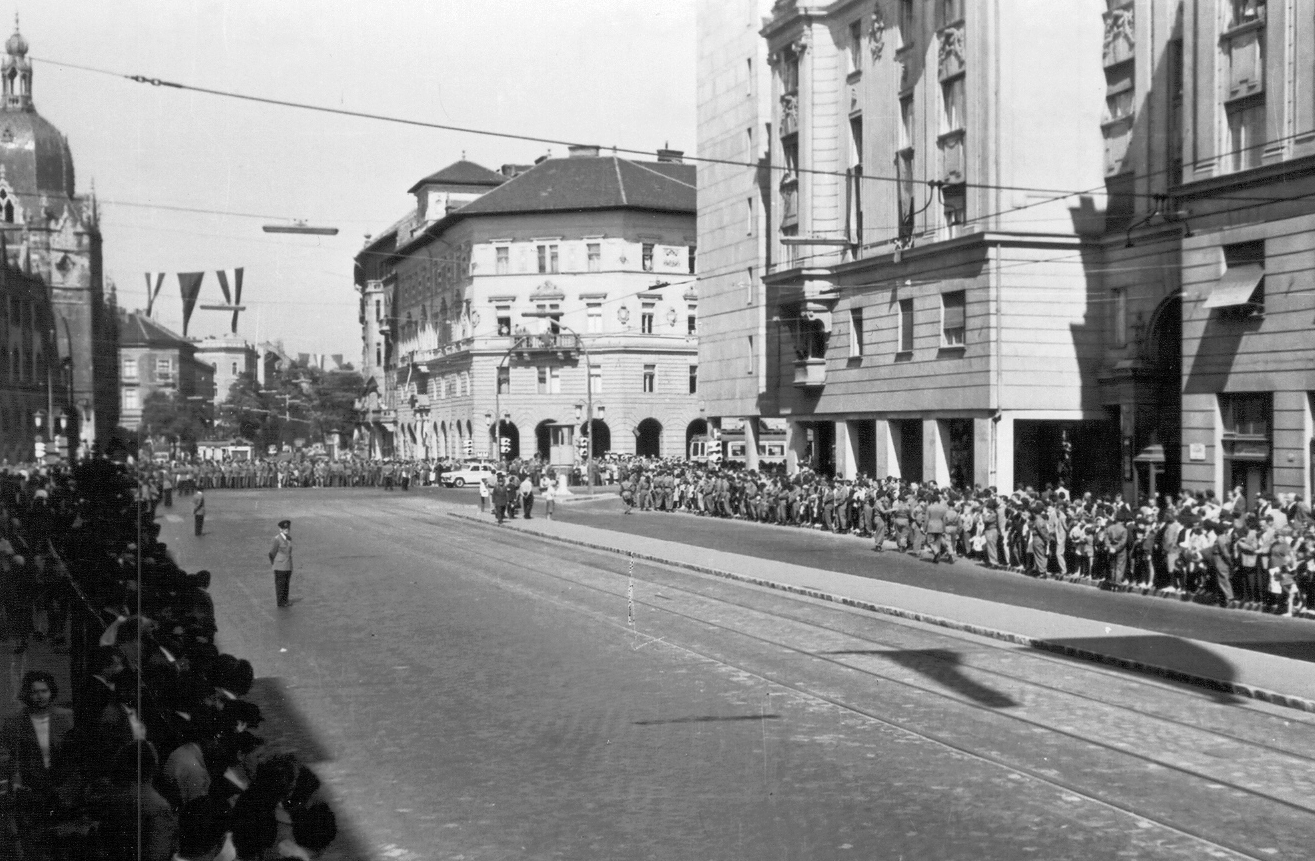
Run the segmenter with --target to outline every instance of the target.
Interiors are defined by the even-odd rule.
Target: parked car
[[[492,464],[482,463],[467,463],[456,469],[443,472],[441,481],[444,486],[461,488],[469,484],[478,484],[483,478],[491,483],[497,474],[497,470]]]

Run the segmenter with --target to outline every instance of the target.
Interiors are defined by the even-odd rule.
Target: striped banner
[[[147,300],[146,313],[148,317],[152,316],[152,311],[154,303],[162,287],[166,274],[162,272],[158,273],[154,273],[146,272],[145,276],[147,291]],[[154,284],[151,283],[154,277]]]
[[[216,272],[226,304],[234,306],[232,314],[231,330],[236,335],[238,318],[240,311],[244,269],[239,267],[231,270],[220,270]],[[230,282],[233,287],[230,294]]]

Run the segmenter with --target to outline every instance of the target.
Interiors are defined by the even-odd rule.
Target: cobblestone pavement
[[[206,537],[195,539],[177,514],[167,518],[165,536],[186,568],[210,568],[224,647],[254,661],[261,694],[287,733],[274,741],[300,749],[332,788],[344,822],[369,857],[411,859],[1104,858],[1302,858],[1315,827],[1315,717],[1023,649],[989,640],[646,563],[629,572],[623,559],[451,518],[438,494],[390,495],[352,490],[213,493]],[[298,569],[291,609],[276,610],[265,555],[276,520],[292,517]]]

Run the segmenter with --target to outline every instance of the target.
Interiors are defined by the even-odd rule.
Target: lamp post
[[[553,321],[554,326],[573,335],[585,361],[584,375],[586,384],[587,401],[586,438],[586,485],[588,494],[593,495],[593,415],[592,382],[590,374],[591,364],[588,351],[580,334],[568,326],[560,322],[559,316],[545,311],[523,312],[521,316],[526,318],[549,319]]]

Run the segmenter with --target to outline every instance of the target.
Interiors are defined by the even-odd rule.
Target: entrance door
[[[1258,494],[1269,493],[1269,464],[1265,462],[1259,462],[1239,460],[1230,460],[1229,465],[1230,481],[1228,490],[1234,487],[1243,487],[1244,497],[1249,507],[1253,505]]]

